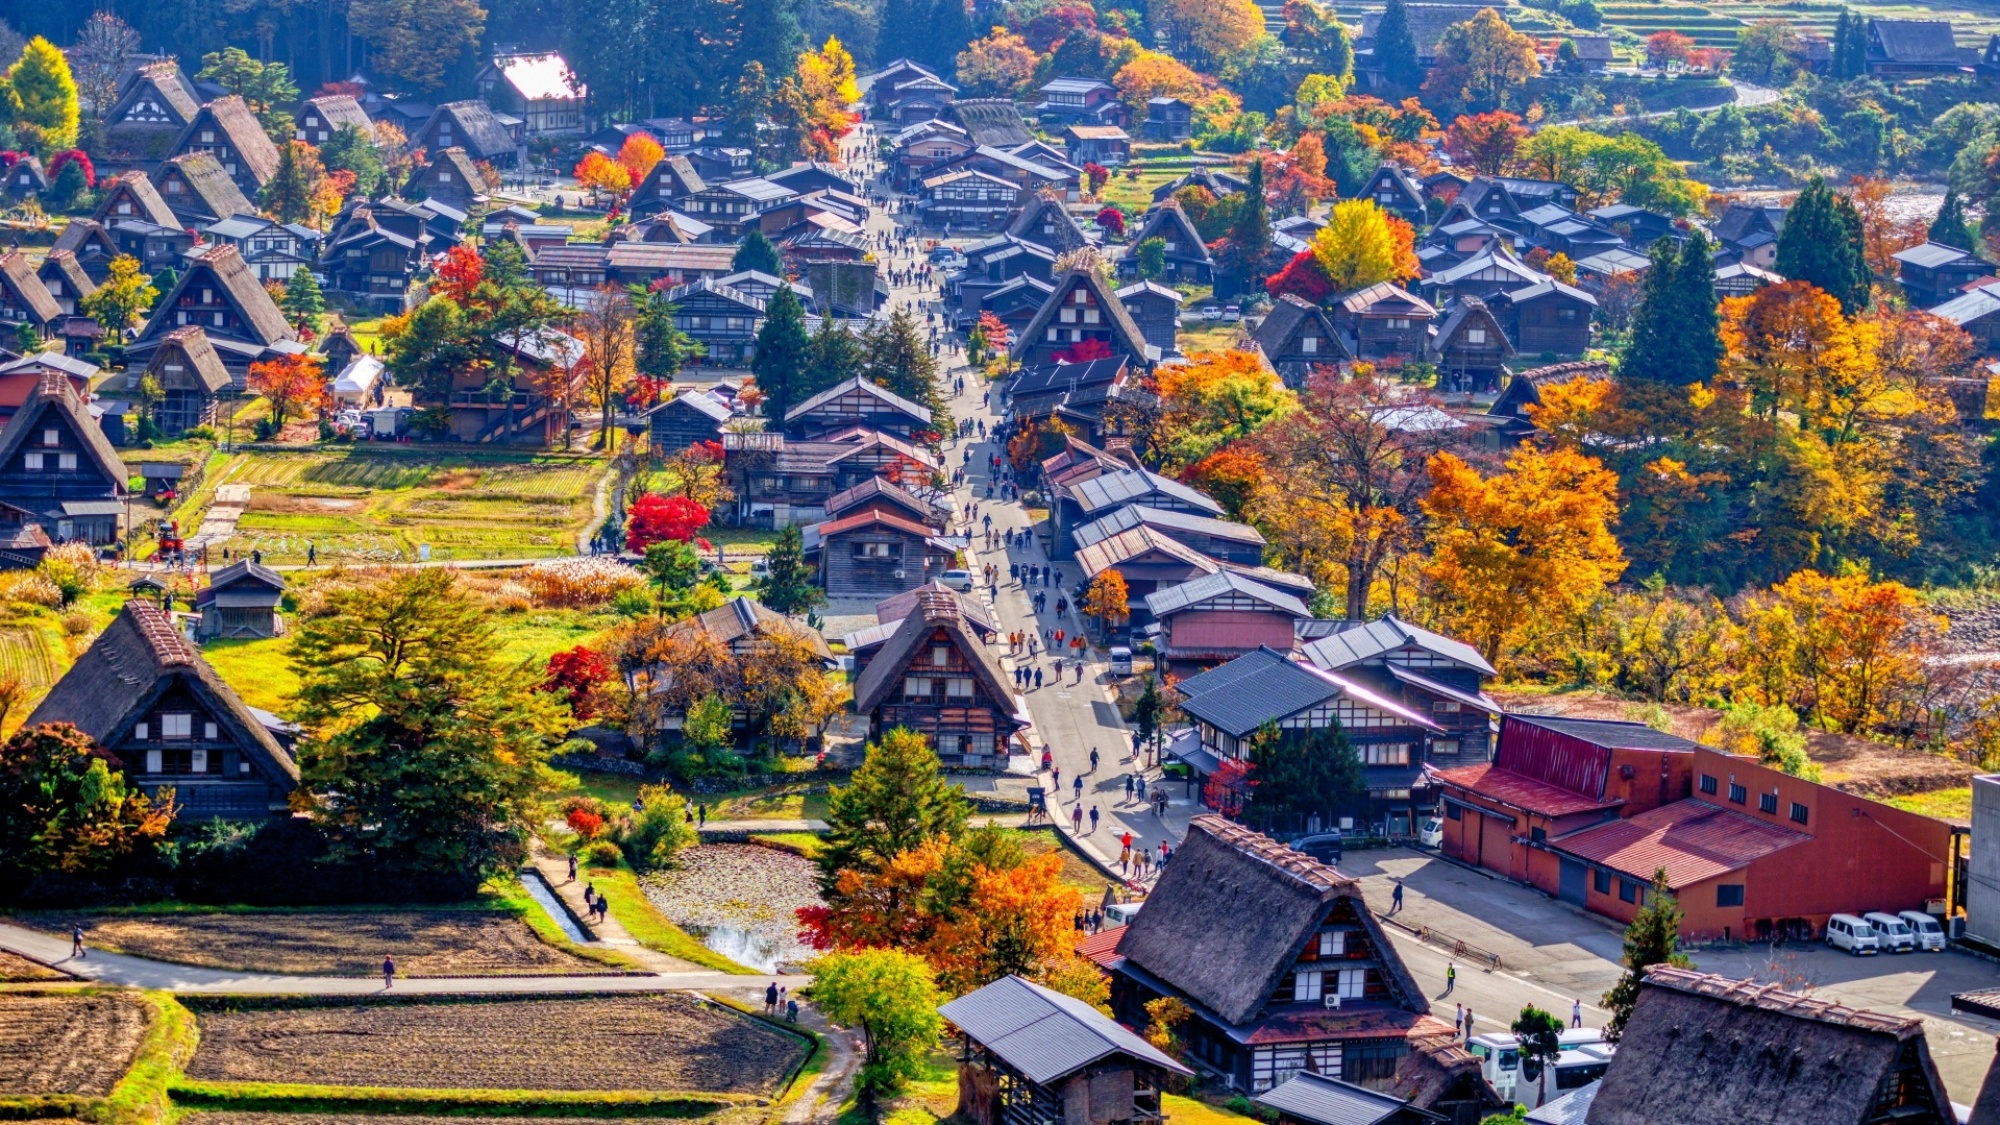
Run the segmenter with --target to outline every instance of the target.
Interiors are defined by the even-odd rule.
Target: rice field
[[[592,495],[606,468],[600,460],[554,456],[524,456],[510,459],[441,454],[416,456],[358,448],[350,451],[264,452],[249,455],[228,474],[228,483],[252,486],[251,502],[232,537],[212,547],[238,553],[261,552],[266,562],[301,563],[310,544],[320,561],[380,562],[416,559],[427,546],[433,559],[540,558],[574,553],[576,535],[592,517]]]
[[[56,678],[55,663],[46,634],[38,629],[14,627],[0,628],[0,674],[15,680],[24,688],[39,692],[51,686]]]

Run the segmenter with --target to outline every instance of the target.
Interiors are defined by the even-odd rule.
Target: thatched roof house
[[[1852,1008],[1758,983],[1662,966],[1649,972],[1626,1030],[1586,1119],[1589,1125],[1736,1125],[1749,1115],[1764,1125],[1952,1125],[1956,1118],[1926,1043],[1922,1021]]]

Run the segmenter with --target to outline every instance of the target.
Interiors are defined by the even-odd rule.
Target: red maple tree
[[[687,542],[694,540],[697,532],[709,523],[710,511],[696,501],[680,496],[665,496],[649,493],[639,497],[631,506],[627,520],[627,549],[641,553],[653,543],[666,541]]]
[[[1265,287],[1273,298],[1289,293],[1316,305],[1325,301],[1332,291],[1332,284],[1311,249],[1298,252],[1282,270],[1266,279]]]
[[[589,719],[594,711],[589,699],[593,689],[611,679],[612,667],[599,652],[580,644],[572,649],[556,652],[549,658],[542,690],[554,694],[561,694],[570,705],[573,716],[580,721]]]

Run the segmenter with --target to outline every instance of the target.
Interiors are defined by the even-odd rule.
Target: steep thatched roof
[[[434,123],[448,119],[456,124],[455,139],[476,159],[490,159],[513,152],[517,147],[512,136],[484,101],[474,99],[446,103],[437,107],[431,119],[422,128],[419,135],[429,137]]]
[[[1339,899],[1353,899],[1354,912],[1381,961],[1380,972],[1394,1000],[1409,1012],[1428,1014],[1429,1004],[1367,908],[1358,882],[1333,868],[1217,815],[1194,817],[1183,842],[1118,948],[1128,961],[1195,1000],[1233,1025],[1251,1021]]]
[[[121,741],[136,722],[146,717],[153,703],[178,684],[191,692],[246,752],[261,757],[265,776],[298,782],[298,768],[234,690],[215,671],[156,605],[135,597],[53,688],[27,720],[29,725],[56,722],[70,723],[102,745]]]
[[[172,318],[180,296],[192,286],[209,286],[223,291],[235,306],[244,324],[245,338],[264,347],[293,337],[293,331],[270,295],[257,280],[234,247],[225,244],[211,246],[192,260],[172,291],[159,300],[141,339],[147,339],[164,333],[174,326]]]
[[[269,136],[240,95],[228,95],[209,102],[183,132],[175,147],[176,152],[194,151],[196,146],[209,143],[197,140],[203,127],[211,127],[219,132],[258,186],[267,183],[276,172],[279,162],[279,153]]]
[[[352,127],[367,135],[371,134],[372,124],[368,116],[355,98],[349,95],[337,94],[308,98],[302,103],[297,116],[302,117],[308,107],[315,111],[330,131],[345,127]]]
[[[196,324],[174,329],[164,337],[163,344],[154,354],[148,369],[169,389],[188,389],[179,385],[180,381],[163,370],[177,353],[183,358],[186,368],[185,377],[209,393],[218,393],[231,385],[231,376],[203,329]]]
[[[46,282],[53,278],[65,283],[67,294],[75,299],[87,296],[95,291],[96,283],[91,279],[78,262],[73,251],[66,249],[59,250],[51,249],[37,273]]]
[[[122,461],[100,425],[90,417],[86,404],[66,373],[50,365],[44,369],[39,383],[31,390],[5,427],[0,429],[0,464],[10,463],[25,444],[30,431],[39,431],[41,419],[46,411],[58,411],[65,415],[68,426],[82,443],[84,453],[107,481],[115,484],[115,492],[124,493],[128,476]]]
[[[947,596],[919,591],[917,604],[886,643],[882,652],[862,671],[855,684],[855,711],[866,715],[882,704],[901,682],[904,671],[931,638],[941,632],[965,657],[988,696],[1018,714],[1025,714],[1025,706],[1014,695],[1007,679],[1008,673],[976,633],[956,595]]]
[[[1090,240],[1055,192],[1045,189],[1030,196],[1008,224],[1005,233],[1025,241],[1042,244],[1060,253],[1078,249],[1089,244]]]
[[[191,152],[172,158],[162,170],[163,177],[176,171],[186,186],[186,195],[200,208],[185,205],[176,213],[207,216],[218,222],[236,215],[254,215],[258,210],[243,193],[238,185],[211,153]]]
[[[121,174],[102,189],[103,194],[90,219],[100,224],[107,224],[119,218],[136,217],[161,226],[178,228],[180,224],[171,208],[145,172],[133,170]],[[133,203],[134,213],[128,216],[113,211],[122,197]]]
[[[31,315],[34,324],[46,325],[62,314],[62,310],[22,251],[17,249],[0,256],[0,286],[13,293],[17,303]]]
[[[708,634],[724,646],[733,646],[743,639],[773,632],[783,632],[803,640],[822,661],[833,661],[833,656],[820,632],[774,611],[746,597],[738,596],[719,607],[675,625],[672,632],[696,631]]]
[[[1592,1125],[1739,1125],[1750,1105],[1760,1125],[1857,1125],[1878,1120],[1878,1100],[1887,1092],[1903,1110],[1895,1119],[1946,1125],[1955,1119],[1926,1044],[1922,1020],[1850,1008],[1757,983],[1662,966],[1652,969],[1586,1120]]]
[[[1072,270],[1055,280],[1053,291],[1014,343],[1014,354],[1017,359],[1045,343],[1044,338],[1047,329],[1057,316],[1064,301],[1077,285],[1087,287],[1114,339],[1114,346],[1142,364],[1150,364],[1157,355],[1157,349],[1150,350],[1144,335],[1108,281],[1093,268]]]

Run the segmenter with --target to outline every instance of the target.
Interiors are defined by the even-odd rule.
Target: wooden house
[[[630,204],[634,217],[651,216],[678,209],[682,201],[707,190],[707,184],[685,155],[669,154],[656,163],[632,194]]]
[[[0,502],[33,514],[29,517],[53,540],[106,544],[118,540],[127,497],[127,472],[101,427],[92,419],[82,394],[65,371],[47,369],[0,432]]]
[[[515,342],[496,340],[495,345],[511,353],[511,393],[495,394],[495,373],[468,369],[454,373],[449,398],[442,405],[448,408],[450,432],[457,441],[551,443],[568,423],[571,404],[580,400],[588,374],[585,343],[565,333],[552,331]]]
[[[1174,143],[1187,141],[1192,135],[1192,107],[1184,99],[1168,96],[1148,98],[1146,119],[1143,126],[1143,132],[1148,141]]]
[[[1994,267],[1968,251],[1927,241],[1891,255],[1897,263],[1897,279],[1913,307],[1923,309],[1932,308],[1959,295],[1968,284],[1991,274]]]
[[[1681,230],[1675,218],[1665,214],[1622,202],[1604,205],[1590,210],[1586,214],[1609,227],[1633,248],[1643,250],[1662,237],[1681,237]]]
[[[1019,426],[1041,421],[1060,412],[1060,407],[1078,392],[1117,385],[1127,381],[1131,367],[1128,360],[1120,357],[1073,363],[1058,363],[1019,368],[1002,386],[1001,395],[1009,420]]]
[[[1042,364],[1064,360],[1123,356],[1139,367],[1150,368],[1160,357],[1159,350],[1148,342],[1108,282],[1094,270],[1072,270],[1053,280],[1053,292],[1028,327],[1013,344],[1013,357],[1019,365]]]
[[[1164,242],[1164,281],[1207,284],[1213,281],[1213,258],[1190,219],[1177,201],[1170,198],[1153,206],[1146,214],[1131,241],[1132,250],[1117,261],[1120,278],[1133,279],[1138,278],[1137,246],[1156,237]]]
[[[827,389],[788,410],[783,421],[786,431],[803,439],[813,440],[858,427],[909,439],[934,430],[935,424],[930,410],[922,405],[903,398],[863,377],[857,376]]]
[[[1165,202],[1186,187],[1198,186],[1204,188],[1219,199],[1243,190],[1247,187],[1247,179],[1242,175],[1203,164],[1180,177],[1157,186],[1153,191],[1152,202],[1157,205]]]
[[[954,123],[934,120],[905,127],[890,140],[892,154],[889,161],[891,179],[901,188],[909,190],[934,174],[936,169],[970,152],[974,146],[965,130]]]
[[[1767,270],[1740,261],[1718,267],[1714,274],[1714,288],[1718,301],[1751,295],[1767,285],[1780,284],[1786,279]]]
[[[259,819],[289,815],[288,798],[299,782],[298,768],[256,714],[185,638],[166,613],[144,598],[134,597],[26,719],[29,726],[63,722],[74,726],[109,754],[131,783],[150,794],[171,787],[183,818]]]
[[[1070,161],[1077,164],[1092,163],[1109,168],[1121,166],[1129,161],[1131,153],[1131,138],[1121,126],[1108,124],[1074,124],[1063,127],[1061,135]]]
[[[1141,524],[1077,547],[1073,558],[1082,572],[1081,583],[1086,586],[1106,571],[1115,571],[1126,584],[1132,624],[1142,626],[1151,622],[1146,612],[1149,595],[1216,572],[1219,568],[1214,561],[1154,528]]]
[[[942,595],[955,599],[967,625],[978,638],[989,643],[999,635],[998,623],[984,602],[973,594],[956,592],[938,581],[878,601],[874,608],[878,624],[860,629],[841,638],[848,652],[854,659],[857,671],[864,669],[890,638],[894,636],[903,621],[916,612],[923,600],[935,595]]]
[[[1868,17],[1866,23],[1866,63],[1870,76],[1890,79],[1969,73],[1980,57],[1976,50],[1957,46],[1952,22],[1945,20],[1899,19]]]
[[[1019,103],[1010,97],[956,99],[945,116],[964,128],[968,137],[977,148],[1009,152],[1034,140],[1034,134],[1025,120]]]
[[[191,325],[174,329],[166,334],[148,362],[146,370],[162,387],[166,398],[154,408],[155,423],[167,437],[172,438],[193,427],[214,425],[217,418],[218,396],[230,390],[232,383],[230,374],[202,327]]]
[[[920,182],[921,198],[919,205],[925,225],[949,232],[975,232],[999,229],[1013,211],[1021,194],[1018,183],[984,172],[962,169],[925,178]]]
[[[1351,817],[1374,830],[1393,836],[1409,835],[1418,817],[1435,807],[1436,797],[1426,771],[1431,742],[1448,734],[1447,729],[1427,712],[1404,702],[1361,676],[1327,670],[1308,660],[1293,660],[1289,644],[1282,649],[1265,646],[1176,685],[1192,729],[1168,749],[1203,777],[1215,776],[1224,761],[1247,759],[1251,737],[1268,722],[1290,737],[1301,737],[1336,724],[1347,734],[1362,765],[1364,795],[1346,807],[1315,810],[1324,824],[1334,824],[1336,817]],[[1303,815],[1288,829],[1305,831],[1310,825]]]
[[[831,520],[872,512],[899,517],[941,532],[949,522],[950,510],[944,502],[919,496],[908,488],[880,477],[873,476],[831,496],[825,502],[825,514]]]
[[[1757,980],[1736,980],[1688,969],[1657,965],[1647,972],[1622,1038],[1584,1118],[1591,1125],[1649,1125],[1670,1120],[1678,1125],[1718,1125],[1739,1118],[1744,1097],[1755,1096],[1759,1121],[1777,1125],[1954,1125],[1959,1120],[1928,1047],[1923,1019],[1855,1009],[1823,997],[1791,992]]]
[[[1428,343],[1429,324],[1437,311],[1428,303],[1393,284],[1382,282],[1347,295],[1334,305],[1334,321],[1346,352],[1361,360],[1377,360],[1395,357],[1414,359],[1423,355]]]
[[[1030,723],[1024,701],[1012,692],[1007,671],[970,625],[957,597],[927,592],[855,680],[855,713],[868,716],[870,740],[896,727],[906,728],[927,736],[946,768],[1005,771],[1011,753],[1026,751],[1015,739]]]
[[[145,362],[175,328],[200,326],[230,372],[235,389],[242,390],[249,365],[273,350],[300,350],[293,330],[271,296],[254,277],[236,248],[225,245],[211,246],[189,260],[172,290],[157,301],[146,325],[128,351],[128,362]]]
[[[141,220],[158,225],[172,227],[180,225],[177,215],[162,196],[150,177],[143,171],[133,170],[122,173],[100,187],[100,199],[90,218],[107,229],[111,224],[125,220]]]
[[[1178,670],[1206,667],[1232,660],[1265,646],[1286,650],[1292,644],[1297,622],[1312,618],[1311,611],[1298,598],[1233,571],[1223,570],[1155,591],[1143,600],[1149,618],[1161,626],[1158,648],[1161,657]]]
[[[822,441],[791,441],[779,432],[727,432],[722,436],[726,471],[735,499],[724,520],[734,525],[777,528],[818,523],[826,519],[828,498],[878,475],[892,481],[930,481],[940,469],[932,455],[891,435],[857,430]]]
[[[202,639],[267,639],[281,635],[284,628],[279,606],[288,587],[282,575],[250,560],[243,559],[212,573],[207,586],[196,593],[194,607],[200,616],[195,635]]]
[[[814,526],[806,537],[811,552],[818,555],[820,582],[829,599],[876,599],[914,589],[935,580],[954,565],[955,548],[928,525],[872,508],[836,517]]]
[[[462,147],[473,161],[484,161],[500,168],[513,168],[520,162],[526,142],[498,118],[484,101],[473,99],[444,103],[437,106],[429,118],[409,136],[411,148],[434,152],[453,147]]]
[[[261,216],[246,213],[234,215],[208,226],[204,232],[211,242],[235,247],[256,279],[261,282],[288,282],[299,270],[310,269],[318,257],[307,237],[315,233],[308,229],[279,223]]]
[[[320,257],[320,273],[325,279],[325,288],[368,308],[391,312],[403,310],[410,281],[430,256],[432,236],[421,211],[400,206],[393,200],[353,199],[333,221]]]
[[[676,325],[683,332],[704,345],[708,362],[722,366],[746,367],[754,357],[756,335],[764,320],[765,301],[714,280],[705,279],[668,289],[666,297],[676,308]]]
[[[0,176],[0,195],[17,202],[39,196],[47,190],[50,181],[38,157],[32,153],[20,155]]]
[[[1276,1115],[1276,1125],[1429,1125],[1451,1121],[1446,1115],[1414,1107],[1404,1099],[1309,1070],[1301,1070],[1252,1100],[1252,1104]]]
[[[1180,309],[1184,299],[1179,291],[1152,281],[1138,281],[1119,288],[1115,294],[1140,329],[1147,343],[1157,349],[1163,357],[1179,355],[1178,338]]]
[[[414,200],[439,200],[455,203],[467,211],[487,192],[484,180],[463,147],[454,146],[437,152],[425,167],[405,188],[405,195]]]
[[[920,123],[937,117],[952,101],[957,89],[932,69],[903,56],[889,62],[857,83],[869,105],[871,119],[898,127]]]
[[[672,626],[669,633],[697,632],[712,638],[738,659],[755,658],[760,651],[770,651],[768,638],[781,635],[800,641],[824,664],[833,665],[835,658],[818,630],[770,609],[748,597],[738,596],[713,609],[689,618]]]
[[[1526,355],[1581,356],[1590,347],[1592,318],[1598,303],[1596,297],[1583,290],[1554,279],[1545,279],[1535,284],[1494,297],[1493,304],[1511,331],[1514,349]]]
[[[278,170],[279,152],[242,97],[233,94],[215,99],[202,107],[177,140],[169,157],[202,151],[211,155],[244,195],[254,197]]]
[[[1486,413],[1497,421],[1488,430],[1495,435],[1495,446],[1513,446],[1536,432],[1529,407],[1544,405],[1539,391],[1541,386],[1579,379],[1608,380],[1611,374],[1610,365],[1603,361],[1571,361],[1514,373],[1508,380]]]
[[[1505,361],[1513,356],[1515,350],[1500,322],[1484,302],[1475,297],[1457,298],[1446,307],[1444,317],[1431,336],[1426,356],[1438,369],[1438,390],[1443,391],[1480,392],[1497,390],[1505,370]]]
[[[139,66],[122,80],[114,103],[104,115],[105,155],[133,161],[157,160],[165,156],[201,110],[201,97],[176,61],[167,59]]]
[[[1016,336],[1027,328],[1053,291],[1052,285],[1031,275],[1024,274],[992,288],[968,287],[965,291],[973,302],[965,308],[963,315],[966,321],[977,320],[982,313],[990,312],[1007,327],[1011,336]]]
[[[1018,210],[1009,219],[1004,233],[1015,239],[1044,246],[1058,255],[1094,244],[1095,239],[1082,228],[1068,211],[1059,193],[1045,189],[1024,197]]]
[[[1953,323],[1971,335],[1984,354],[2000,354],[2000,283],[1989,283],[1968,291],[1929,310],[1931,314]]]
[[[1341,338],[1331,317],[1326,310],[1293,294],[1287,293],[1279,296],[1270,311],[1251,334],[1254,344],[1289,388],[1298,389],[1305,387],[1314,369],[1323,366],[1337,366],[1344,358]]]
[[[354,128],[366,138],[373,138],[372,122],[355,97],[343,93],[309,98],[301,102],[294,114],[294,139],[306,142],[322,148],[343,128]]]
[[[1185,838],[1132,922],[1085,949],[1111,975],[1112,1011],[1129,1026],[1146,1024],[1145,1003],[1163,997],[1181,998],[1193,1014],[1180,1028],[1187,1061],[1221,1087],[1253,1095],[1265,1093],[1304,1070],[1380,1091],[1394,1081],[1398,1065],[1417,1044],[1448,1038],[1453,1029],[1430,1015],[1430,1005],[1370,909],[1357,880],[1220,816],[1202,815],[1190,820]]]
[[[1040,295],[1018,321],[1008,321],[1016,339],[1032,320],[1053,287],[1055,253],[1047,247],[1002,234],[962,249],[967,263],[964,268],[947,276],[944,291],[946,301],[953,306],[962,325],[976,320],[980,312],[989,309],[1004,317],[1001,307],[987,302],[1005,289],[1011,295],[1009,308],[1019,311],[1031,294],[1021,287],[1009,284],[1021,279],[1034,280],[1033,292]]]
[[[1137,505],[1216,518],[1224,513],[1221,505],[1194,488],[1144,469],[1121,467],[1116,471],[1100,473],[1081,479],[1051,483],[1052,549],[1057,557],[1067,557],[1076,550],[1075,531],[1085,524],[1109,516],[1122,507]]]
[[[761,229],[761,219],[765,213],[797,198],[799,193],[755,176],[720,181],[708,180],[704,190],[676,201],[676,209],[713,228],[715,240],[733,242],[753,229]]]
[[[1126,531],[1143,526],[1213,560],[1245,567],[1256,567],[1262,563],[1265,540],[1254,526],[1192,513],[1152,507],[1144,504],[1131,504],[1076,528],[1072,537],[1079,550]]]
[[[25,326],[45,335],[64,312],[23,252],[16,249],[0,255],[0,326],[12,330]]]
[[[1787,208],[1782,205],[1732,202],[1713,226],[1713,234],[1718,245],[1717,266],[1740,262],[1768,270],[1775,262],[1778,238],[1782,232]]]
[[[1531,225],[1521,217],[1538,207],[1550,204],[1573,210],[1578,200],[1578,193],[1573,186],[1558,181],[1480,175],[1461,187],[1439,220],[1440,225],[1465,218],[1476,218],[1517,232],[1523,232]]]
[[[1122,126],[1128,118],[1119,91],[1105,81],[1088,78],[1055,78],[1040,87],[1041,101],[1033,106],[1034,113],[1044,121],[1062,124],[1077,124]]]
[[[932,176],[944,175],[963,170],[983,172],[1013,183],[1025,193],[1036,193],[1044,189],[1054,190],[1067,200],[1079,189],[1080,174],[1062,168],[1020,157],[1004,149],[979,143],[968,152],[937,166],[928,173]]]
[[[1012,974],[940,1006],[939,1013],[959,1032],[960,1100],[956,1116],[972,1125],[1080,1125],[1116,1122],[1128,1125],[1163,1125],[1163,1092],[1170,1084],[1192,1077],[1194,1073],[1089,1004]]]
[[[97,365],[57,352],[45,351],[0,361],[0,427],[4,425],[15,415],[47,378],[53,375],[67,378],[77,393],[88,401],[92,383],[99,372]]]
[[[1498,244],[1458,264],[1435,272],[1424,280],[1423,286],[1431,301],[1440,304],[1455,297],[1472,297],[1489,298],[1497,294],[1516,291],[1549,280],[1547,276],[1524,264],[1503,244]]]
[[[521,121],[524,141],[547,137],[577,137],[588,131],[588,90],[577,78],[561,54],[553,52],[515,52],[496,55],[474,78],[474,85],[481,97],[498,111]]]
[[[1410,173],[1397,165],[1385,163],[1378,166],[1355,194],[1356,198],[1370,199],[1377,203],[1380,208],[1403,219],[1417,229],[1427,225],[1428,215],[1423,188]]]
[[[1387,615],[1370,622],[1315,620],[1298,622],[1299,657],[1314,667],[1346,677],[1433,720],[1442,729],[1430,735],[1424,758],[1433,768],[1489,761],[1492,720],[1501,714],[1501,708],[1483,689],[1498,674],[1475,648]]]
[[[111,261],[120,254],[119,247],[106,228],[97,221],[90,219],[72,219],[52,247],[48,256],[67,255],[94,285],[100,285],[109,277]]]
[[[77,315],[80,311],[79,301],[95,292],[97,285],[77,259],[76,254],[68,250],[51,250],[35,272],[64,315]]]
[[[650,408],[645,414],[649,447],[656,455],[669,456],[701,442],[718,442],[732,415],[731,409],[712,395],[691,389],[673,399]]]

